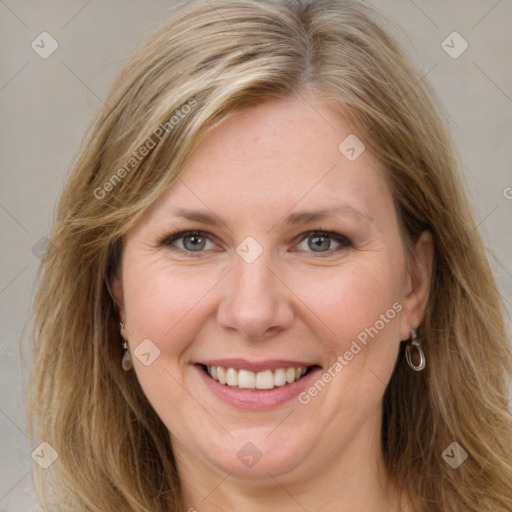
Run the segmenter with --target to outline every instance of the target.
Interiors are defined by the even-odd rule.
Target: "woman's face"
[[[383,167],[358,141],[342,118],[311,98],[267,102],[237,114],[218,126],[194,153],[181,176],[152,207],[125,240],[121,277],[114,284],[137,378],[145,394],[168,430],[179,462],[253,478],[271,475],[294,478],[321,471],[352,454],[362,460],[374,460],[378,450],[382,397],[396,361],[399,345],[421,321],[427,294],[425,274],[412,275],[406,272],[404,251],[391,194],[386,186]]]

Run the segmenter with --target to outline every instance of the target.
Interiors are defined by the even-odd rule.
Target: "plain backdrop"
[[[0,226],[2,253],[0,283],[0,511],[25,511],[34,500],[31,494],[31,454],[35,447],[28,445],[25,432],[24,401],[27,372],[18,355],[18,337],[29,313],[35,288],[35,277],[45,237],[49,236],[56,201],[86,128],[100,105],[113,78],[136,47],[165,15],[173,1],[111,0],[0,0],[0,95],[1,129],[0,166]],[[512,68],[510,58],[512,54],[512,2],[508,0],[372,0],[373,4],[401,27],[398,36],[413,61],[436,90],[460,155],[463,174],[480,223],[479,228],[489,248],[500,287],[512,311]],[[51,43],[59,46],[47,59],[40,56],[51,49]],[[38,53],[30,46],[39,44]]]

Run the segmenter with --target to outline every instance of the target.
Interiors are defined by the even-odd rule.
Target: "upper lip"
[[[199,361],[196,363],[208,366],[218,366],[226,368],[243,369],[250,370],[256,372],[266,370],[274,370],[278,368],[286,368],[291,367],[295,368],[300,367],[306,367],[315,366],[316,363],[292,360],[277,359],[257,361],[251,361],[240,358],[229,358],[227,359],[218,359]]]

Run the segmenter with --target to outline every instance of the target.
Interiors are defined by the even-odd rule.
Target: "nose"
[[[271,263],[264,253],[255,262],[248,263],[238,256],[233,271],[228,274],[228,280],[223,288],[223,297],[218,308],[217,319],[220,326],[230,331],[243,334],[245,338],[254,341],[262,341],[292,326],[294,316],[291,299],[293,294],[280,278],[278,273],[269,266]]]

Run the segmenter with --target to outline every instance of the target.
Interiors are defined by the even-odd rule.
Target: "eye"
[[[166,235],[161,242],[161,245],[170,246],[174,246],[178,249],[188,252],[200,252],[206,249],[211,249],[212,247],[207,246],[208,242],[213,245],[213,242],[201,231],[182,231],[174,234]]]
[[[304,234],[306,235],[296,247],[296,249],[319,253],[329,253],[347,247],[352,247],[352,244],[349,239],[337,233],[318,231],[315,231]],[[305,248],[303,244],[307,244]],[[333,242],[335,246],[333,249]]]
[[[325,253],[329,254],[347,247],[354,247],[349,239],[339,233],[322,231],[311,231],[302,235],[301,241],[292,251],[297,250],[316,253]],[[197,230],[190,230],[167,234],[159,241],[159,246],[163,246],[190,254],[203,252],[207,250],[215,249],[215,245],[210,238],[205,232]]]

